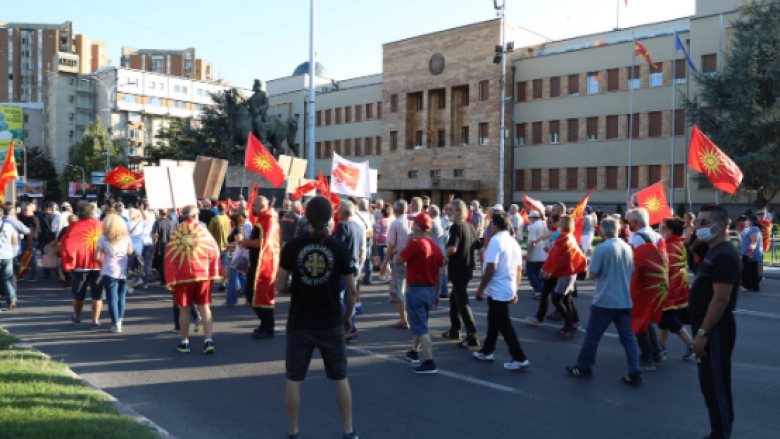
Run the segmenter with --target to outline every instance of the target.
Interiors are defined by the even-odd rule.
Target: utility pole
[[[316,0],[310,0],[310,42],[309,65],[309,78],[307,128],[308,132],[307,139],[308,143],[307,148],[307,178],[311,180],[315,180],[315,78],[316,73],[315,40],[316,21],[315,16]]]
[[[498,0],[494,0],[494,6],[497,11],[500,18],[501,34],[501,58],[500,63],[501,67],[500,88],[500,126],[499,149],[499,171],[497,201],[498,204],[503,204],[504,198],[504,183],[505,165],[504,161],[505,141],[505,109],[506,103],[505,92],[506,86],[505,82],[506,76],[506,52],[507,50],[505,38],[505,12],[506,0],[501,0],[500,6]]]

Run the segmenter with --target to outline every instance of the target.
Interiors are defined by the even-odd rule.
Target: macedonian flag
[[[111,170],[105,177],[103,183],[107,184],[120,189],[139,189],[145,186],[144,174],[134,172],[126,168],[120,166]]]
[[[77,268],[86,269],[100,269],[100,265],[95,260],[94,255],[98,239],[103,234],[102,224],[99,220],[91,218],[89,219],[82,219],[68,226],[61,240],[61,251],[62,267],[63,271],[71,271]]]
[[[630,286],[631,298],[633,303],[631,320],[632,330],[636,335],[647,331],[650,323],[659,323],[669,288],[669,263],[664,239],[660,238],[657,246],[652,242],[646,242],[634,249],[634,259],[635,269],[632,275]]]
[[[653,68],[657,68],[656,64],[652,60],[646,48],[637,40],[635,40],[635,50],[634,57],[638,57],[640,56],[644,58]]]
[[[273,208],[268,208],[264,213],[260,214],[254,227],[259,229],[259,234],[261,242],[258,261],[250,261],[255,272],[255,278],[254,293],[252,303],[252,307],[271,308],[275,307],[275,293],[274,288],[280,260],[280,232],[278,214]]]
[[[669,284],[667,296],[662,306],[663,311],[687,307],[690,290],[690,285],[688,275],[688,263],[687,252],[683,236],[671,235],[666,241],[666,247],[669,263]]]
[[[2,167],[0,170],[0,202],[4,201],[5,191],[8,183],[15,180],[18,175],[14,157],[14,142],[12,141],[7,152],[5,160]]]
[[[254,135],[250,133],[246,148],[245,165],[248,169],[261,175],[270,181],[275,187],[279,187],[285,181],[286,177],[285,173],[276,160],[265,147]]]
[[[672,212],[667,200],[662,182],[659,182],[641,191],[636,194],[639,207],[645,208],[648,211],[650,220],[648,225],[653,225],[658,224],[668,218],[673,217]]]
[[[207,228],[203,227],[193,219],[184,221],[171,235],[167,246],[164,260],[166,283],[166,288],[173,290],[174,285],[221,279],[220,268],[220,252],[216,243]]]
[[[569,232],[565,232],[560,234],[554,243],[542,268],[543,271],[550,274],[555,277],[569,276],[585,272],[587,269],[587,261],[584,254],[575,240],[573,234]]]
[[[18,277],[21,278],[25,276],[30,272],[33,255],[33,247],[28,247],[28,248],[21,258],[18,274]]]
[[[691,140],[689,152],[689,166],[696,171],[705,174],[715,187],[731,194],[734,194],[741,183],[743,176],[742,172],[736,164],[705,135],[694,125],[691,135]]]
[[[763,248],[764,253],[768,252],[771,243],[772,233],[772,228],[773,226],[771,221],[766,219],[760,220],[758,225],[761,231]]]

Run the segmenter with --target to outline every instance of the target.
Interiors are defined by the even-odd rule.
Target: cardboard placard
[[[286,175],[294,177],[301,178],[305,176],[307,165],[307,160],[296,158],[292,158],[292,165],[288,174]]]
[[[292,164],[293,158],[289,156],[284,155],[280,155],[279,158],[278,163],[281,169],[282,169],[286,176],[290,176],[290,171]]]
[[[218,198],[226,175],[228,165],[228,161],[204,156],[198,156],[196,160],[193,174],[193,178],[195,186],[195,193],[197,197],[210,198],[214,199]]]
[[[175,209],[184,207],[187,205],[196,205],[197,201],[192,171],[189,167],[171,167],[167,166],[163,167],[146,166],[143,170],[147,188],[154,188],[154,190],[147,190],[147,195],[149,206],[153,209]]]
[[[378,192],[378,170],[374,169],[369,169],[370,191],[373,195],[374,194]]]
[[[191,170],[185,167],[171,167],[167,169],[170,181],[170,190],[174,208],[182,208],[188,205],[197,205],[197,200],[195,186],[193,183],[193,174]]]

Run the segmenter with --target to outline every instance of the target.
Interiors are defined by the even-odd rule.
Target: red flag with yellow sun
[[[33,254],[33,247],[28,247],[27,251],[23,254],[21,258],[20,263],[18,274],[18,278],[22,278],[27,275],[30,271]]]
[[[740,185],[743,178],[742,172],[733,160],[731,159],[694,125],[691,135],[691,140],[689,152],[689,165],[691,169],[706,175],[715,187],[730,194],[734,194]]]
[[[11,140],[2,168],[0,171],[0,202],[4,201],[5,191],[8,183],[15,180],[18,175],[14,157],[14,142]]]
[[[105,177],[103,183],[107,184],[120,189],[139,189],[145,186],[144,174],[134,172],[126,168],[120,166],[111,170]]]
[[[286,176],[284,172],[276,160],[259,140],[254,135],[250,133],[246,148],[245,165],[248,169],[261,175],[270,181],[277,188],[284,183]]]
[[[639,207],[645,208],[648,212],[650,218],[649,225],[654,225],[663,221],[664,219],[672,217],[672,212],[667,200],[662,182],[659,182],[641,191],[636,194]]]
[[[194,220],[184,220],[171,235],[167,245],[164,260],[166,285],[169,290],[173,290],[175,285],[221,279],[220,251],[214,239],[207,229]]]
[[[103,232],[102,227],[102,223],[96,219],[90,218],[88,219],[82,219],[68,226],[61,240],[61,251],[62,267],[63,271],[71,271],[77,268],[98,270],[102,267],[95,260],[94,255],[97,242]]]
[[[653,68],[657,68],[656,64],[652,60],[647,50],[644,45],[637,40],[635,40],[635,50],[634,57],[642,57],[646,60],[649,65],[653,66]]]

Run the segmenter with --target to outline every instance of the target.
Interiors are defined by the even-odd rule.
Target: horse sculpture
[[[234,88],[225,92],[226,105],[231,124],[232,133],[226,147],[226,152],[230,152],[235,145],[246,146],[250,132],[263,143],[277,160],[284,151],[283,142],[286,141],[294,157],[298,156],[298,146],[295,142],[298,126],[298,119],[290,118],[285,121],[280,120],[280,118],[271,116],[268,122],[262,123],[260,129],[253,130],[252,123],[252,116],[246,104],[246,100],[242,92]]]

